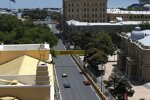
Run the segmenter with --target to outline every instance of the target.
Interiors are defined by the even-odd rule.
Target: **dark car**
[[[81,74],[83,74],[83,71],[78,72]]]
[[[64,88],[71,88],[70,84],[69,83],[65,83],[64,85],[63,83]]]
[[[87,80],[86,80],[82,82],[86,85],[90,85],[90,82]]]

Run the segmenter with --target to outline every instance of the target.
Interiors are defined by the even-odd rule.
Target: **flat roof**
[[[81,22],[74,20],[69,20],[71,21],[66,21],[68,25],[73,26],[106,26],[104,25],[108,26],[112,26],[115,25],[113,26],[117,25],[115,26],[124,25],[138,25],[142,23],[143,22],[145,21],[123,21],[117,22],[113,21],[115,22],[111,22],[103,23],[105,22],[101,23],[103,22],[93,23],[85,22]]]
[[[137,40],[137,43],[139,43],[144,46],[150,47],[150,30],[148,28],[147,30],[143,30],[140,32],[144,33],[145,37],[141,39]],[[133,33],[129,32],[125,34],[127,35],[126,36],[129,38],[131,38],[131,34]],[[138,34],[138,33],[137,32],[137,34]]]
[[[132,14],[136,15],[134,14],[139,15],[143,14],[146,15],[150,15],[150,11],[129,11],[117,9],[107,9],[107,13],[110,14]]]
[[[19,44],[13,45],[15,44],[11,45],[7,45],[1,44],[0,47],[0,51],[14,51],[27,50],[35,50],[44,49],[48,49],[49,51],[50,47],[49,49],[49,44],[45,43],[46,44]]]

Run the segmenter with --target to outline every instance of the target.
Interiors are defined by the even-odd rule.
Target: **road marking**
[[[90,86],[91,88],[98,98],[100,100],[102,100],[100,98],[91,85]],[[71,56],[72,55],[69,55],[72,60],[76,66],[79,71],[81,71],[78,67],[77,65]],[[83,78],[87,80],[87,79],[82,73]]]
[[[60,88],[57,76],[56,69],[55,68],[56,66],[54,64],[54,68],[56,79],[58,85],[60,97],[60,100],[62,100],[61,91],[60,93]]]

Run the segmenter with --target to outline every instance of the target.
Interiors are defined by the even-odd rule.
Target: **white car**
[[[64,73],[63,72],[62,77],[67,77],[67,75],[68,74]]]

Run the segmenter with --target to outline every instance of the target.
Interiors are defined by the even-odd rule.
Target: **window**
[[[94,3],[92,3],[92,6],[94,6]]]
[[[73,7],[73,4],[72,5]]]
[[[92,17],[94,17],[94,14],[92,14]]]
[[[103,10],[104,11],[105,11],[104,7]]]
[[[95,8],[95,13],[97,10],[97,8]]]
[[[84,17],[86,17],[86,14],[84,14]]]
[[[69,6],[70,8],[70,4],[69,2]]]
[[[105,3],[103,3],[103,6],[105,6]]]
[[[70,12],[70,9],[67,11]]]
[[[74,11],[72,8],[72,13]]]
[[[97,22],[97,20],[94,21]]]
[[[92,8],[92,11],[94,11],[94,8]]]
[[[87,8],[87,11],[89,11],[89,8]]]
[[[77,4],[77,8],[79,5],[80,4]]]
[[[86,12],[86,8],[84,8],[84,12]]]
[[[97,14],[95,14],[95,17],[97,17]]]
[[[77,12],[79,12],[79,9],[77,9]]]
[[[89,14],[87,14],[87,17],[89,17]]]
[[[86,3],[84,3],[84,6],[86,6]]]

